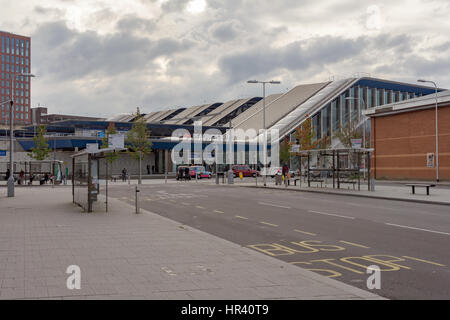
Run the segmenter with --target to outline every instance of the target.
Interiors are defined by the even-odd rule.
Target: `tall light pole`
[[[419,79],[418,82],[427,83],[432,83],[435,87],[435,142],[436,162],[436,181],[439,182],[439,146],[438,125],[438,89],[436,84],[434,81]]]
[[[14,96],[13,92],[14,88],[14,83],[16,79],[16,76],[35,77],[35,75],[28,73],[12,73],[10,81],[10,175],[8,179],[7,186],[7,197],[14,197],[14,185],[15,183],[13,174],[14,172],[14,160],[13,156],[14,148],[14,130],[13,126],[14,114]]]
[[[253,84],[262,84],[263,86],[263,119],[264,139],[264,168],[266,169],[265,173],[263,177],[264,181],[264,187],[266,187],[266,180],[268,172],[267,161],[267,143],[266,122],[266,116],[265,111],[266,107],[265,100],[265,85],[268,84],[281,84],[281,82],[279,81],[266,81],[250,80],[246,83]]]

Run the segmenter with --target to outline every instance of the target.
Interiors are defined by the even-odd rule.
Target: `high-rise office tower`
[[[6,32],[0,31],[1,45],[0,94],[0,102],[9,101],[11,98],[11,89],[14,103],[14,124],[31,124],[31,110],[30,106],[31,88],[30,77],[22,76],[20,74],[30,73],[31,65],[31,38]],[[9,124],[9,120],[10,104],[3,104],[0,108],[0,124],[4,125]]]

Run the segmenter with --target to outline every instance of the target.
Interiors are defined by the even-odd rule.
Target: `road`
[[[369,276],[366,272],[368,266],[377,265],[381,270],[381,289],[374,292],[389,299],[450,299],[450,207],[446,206],[381,200],[348,196],[329,195],[238,187],[219,186],[192,181],[173,184],[142,185],[140,195],[141,207],[152,212],[268,255],[357,287],[368,290],[366,282]],[[110,196],[134,205],[134,186],[110,186]]]

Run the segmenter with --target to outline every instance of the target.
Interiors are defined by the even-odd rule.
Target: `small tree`
[[[37,127],[37,134],[34,138],[33,136],[33,141],[35,145],[28,154],[28,156],[36,160],[37,160],[41,161],[46,159],[50,153],[51,151],[47,142],[47,139],[45,138],[46,130],[46,125],[42,125]]]
[[[340,126],[339,130],[334,134],[338,138],[345,148],[351,149],[352,147],[352,139],[358,139],[362,138],[362,134],[359,131],[357,127],[357,123],[355,121],[351,121],[345,126]],[[350,154],[349,157],[350,164],[353,168],[358,162],[358,155],[354,154]]]
[[[102,144],[101,148],[104,149],[108,148],[109,147],[109,143],[110,135],[117,134],[117,130],[113,122],[111,122],[106,130],[104,138],[102,140]],[[118,155],[115,153],[108,153],[106,156],[106,160],[107,160],[109,164],[111,164],[115,161],[117,160]]]
[[[137,108],[136,116],[133,122],[133,126],[127,134],[127,139],[126,141],[129,149],[128,151],[131,156],[135,159],[139,161],[140,169],[141,165],[142,157],[151,153],[151,143],[149,140],[150,132],[147,128],[145,120]],[[139,175],[139,184],[141,184],[141,180]]]
[[[338,130],[335,133],[335,135],[343,145],[346,148],[351,148],[352,146],[352,139],[357,139],[362,138],[362,135],[357,128],[357,123],[355,122],[349,122],[348,125],[344,126],[340,126]]]
[[[282,163],[286,163],[290,161],[291,155],[291,144],[288,138],[286,136],[280,144],[280,147],[279,156]]]
[[[300,147],[300,150],[304,151],[308,151],[319,148],[322,149],[326,149],[330,147],[331,143],[331,139],[328,135],[320,139],[315,139],[316,133],[312,124],[312,118],[307,115],[305,120],[300,126],[296,128],[294,135]],[[300,165],[304,166],[305,159],[303,157]],[[302,156],[302,153],[298,153],[297,156]]]

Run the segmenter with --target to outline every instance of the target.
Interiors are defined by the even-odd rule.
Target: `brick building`
[[[371,137],[372,147],[376,150],[372,159],[372,170],[376,179],[428,180],[432,181],[436,179],[435,143],[436,139],[435,128],[435,94],[405,101],[381,106],[365,112],[366,115],[371,117]],[[450,181],[450,91],[443,91],[438,93],[439,160],[439,174],[440,180]]]
[[[1,31],[0,32],[1,51],[0,88],[0,102],[10,100],[11,83],[13,85],[12,94],[13,94],[15,109],[14,115],[15,115],[14,123],[20,125],[31,124],[30,94],[31,90],[30,77],[17,75],[23,73],[30,73],[31,67],[31,41],[30,37],[23,36]],[[0,125],[5,125],[9,124],[9,105],[2,105],[0,108]]]

